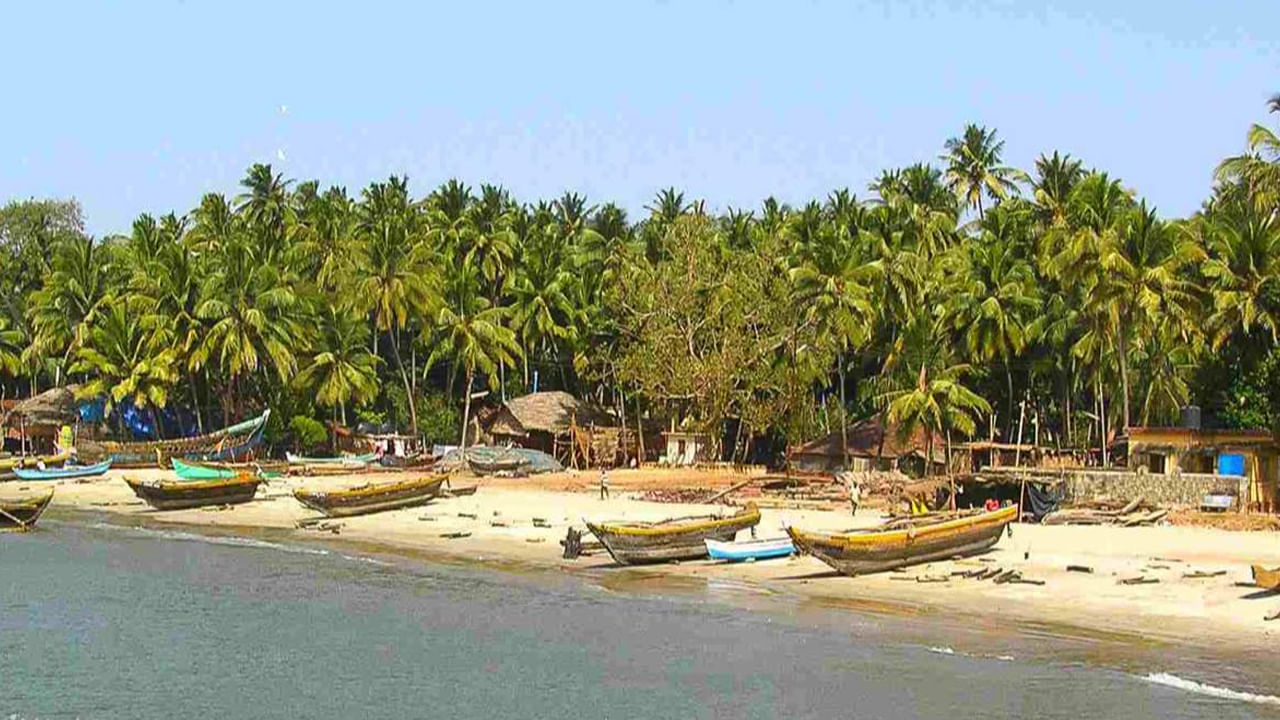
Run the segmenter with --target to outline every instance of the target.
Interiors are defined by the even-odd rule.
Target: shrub
[[[319,447],[325,444],[328,439],[328,433],[322,423],[308,416],[296,415],[290,420],[289,427],[296,444],[300,450],[307,450]]]

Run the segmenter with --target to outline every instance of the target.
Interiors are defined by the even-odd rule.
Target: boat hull
[[[244,475],[234,478],[203,481],[170,481],[144,482],[128,478],[124,479],[136,495],[157,510],[174,510],[210,506],[246,503],[252,500],[262,480],[249,475]]]
[[[712,559],[735,561],[758,560],[787,557],[795,553],[795,548],[790,538],[728,543],[709,539],[705,541],[707,553]]]
[[[112,466],[112,460],[107,460],[93,465],[77,466],[67,466],[51,469],[39,469],[15,468],[14,473],[19,479],[28,480],[52,480],[99,476],[105,474]]]
[[[112,457],[116,468],[141,467],[158,467],[167,468],[171,458],[205,461],[222,460],[231,460],[245,455],[261,443],[262,434],[270,415],[269,409],[258,417],[206,434],[193,437],[141,442],[83,441],[76,447],[81,457],[90,460],[104,460]]]
[[[1280,591],[1280,567],[1268,569],[1260,565],[1252,565],[1252,572],[1255,585],[1261,588],[1267,589],[1275,591]]]
[[[994,546],[1007,526],[1018,515],[1016,506],[971,516],[940,521],[936,524],[847,534],[828,534],[809,532],[792,527],[786,528],[798,551],[810,554],[843,574],[854,576],[883,571],[939,560],[978,554]]]
[[[32,530],[38,520],[50,503],[54,492],[51,490],[42,496],[17,500],[0,500],[0,532],[24,532]]]
[[[655,524],[627,523],[586,523],[590,531],[595,535],[617,563],[624,565],[655,563],[707,558],[706,540],[726,542],[732,541],[739,531],[755,526],[760,520],[759,510],[751,503],[743,511],[731,516],[711,516],[673,520]]]
[[[440,489],[446,478],[438,477],[379,484],[346,490],[319,492],[302,489],[295,491],[294,496],[300,503],[329,517],[346,517],[380,512],[423,505],[441,493]]]

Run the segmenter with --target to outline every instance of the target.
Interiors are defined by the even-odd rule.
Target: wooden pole
[[[744,488],[760,478],[752,478],[734,485],[727,489],[709,498],[704,504],[713,504],[721,498],[726,496],[735,491]]]
[[[643,428],[638,393],[635,397],[636,419],[638,439],[638,447],[637,468],[642,467],[646,456],[644,444]]]
[[[1021,445],[1024,431],[1024,427],[1026,403],[1026,398],[1019,403],[1019,410],[1018,433],[1015,442],[1015,466],[1020,467]]]

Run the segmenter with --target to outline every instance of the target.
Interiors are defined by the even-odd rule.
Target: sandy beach
[[[559,543],[570,526],[582,528],[582,519],[656,519],[726,509],[722,506],[648,502],[637,496],[657,488],[728,487],[745,476],[728,473],[644,469],[613,471],[610,500],[597,499],[595,474],[570,472],[516,479],[454,477],[454,486],[479,485],[475,495],[439,499],[420,507],[327,522],[338,526],[337,539],[459,560],[500,565],[514,562],[570,572],[615,572],[638,583],[656,577],[737,583],[764,594],[787,595],[826,606],[953,618],[965,625],[1056,627],[1060,633],[1093,632],[1140,641],[1255,649],[1273,645],[1280,633],[1280,621],[1265,622],[1263,617],[1280,609],[1280,597],[1249,587],[1251,563],[1280,565],[1280,533],[1228,531],[1186,526],[1133,527],[1017,525],[984,557],[942,562],[859,578],[840,577],[811,556],[736,565],[703,561],[612,571],[613,561],[603,552],[563,561]],[[297,529],[298,521],[317,516],[291,498],[296,487],[335,488],[404,476],[397,474],[283,478],[261,487],[255,502],[228,508],[156,512],[136,498],[121,478],[168,476],[160,470],[115,471],[91,481],[58,482],[53,510],[102,511],[146,522],[228,529],[274,529],[305,538],[334,539],[330,530]],[[781,537],[784,523],[823,531],[874,525],[884,517],[877,509],[862,509],[855,518],[833,504],[832,509],[763,508],[758,537]],[[1003,584],[953,577],[945,582],[923,583],[917,577],[945,575],[980,565],[1014,569],[1044,585]],[[36,492],[49,484],[12,482],[0,486],[3,496]],[[1140,576],[1157,579],[1158,583],[1125,586],[1118,580]],[[1090,566],[1092,573],[1068,572],[1067,565]],[[444,534],[470,532],[468,538],[446,539]],[[1196,573],[1220,573],[1207,577],[1186,577]]]

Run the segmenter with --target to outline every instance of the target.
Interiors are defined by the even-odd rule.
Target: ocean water
[[[847,613],[746,609],[724,600],[734,589],[695,593],[617,591],[590,579],[513,573],[358,554],[335,547],[142,529],[89,521],[49,521],[37,534],[0,536],[0,718],[26,718],[571,718],[1198,718],[1280,717],[1280,698],[1153,668],[1148,673],[1103,667],[1012,644],[1007,651],[970,652]]]

